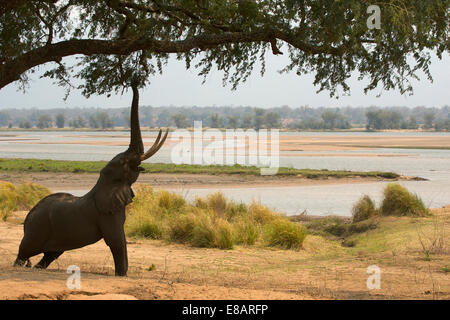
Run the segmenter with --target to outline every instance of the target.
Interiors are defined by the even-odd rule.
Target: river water
[[[299,168],[364,171],[390,171],[409,176],[417,176],[428,179],[428,181],[403,181],[399,183],[420,196],[429,207],[439,207],[450,204],[450,150],[404,149],[382,149],[378,148],[353,151],[333,151],[337,156],[320,156],[331,152],[314,152],[314,156],[301,156],[305,152],[297,151],[291,155],[286,151],[280,158],[280,166]],[[244,202],[258,201],[274,209],[289,215],[297,214],[305,211],[309,214],[320,215],[336,214],[346,216],[350,215],[352,206],[362,195],[367,194],[379,202],[386,182],[371,182],[373,183],[336,184],[313,186],[307,186],[236,188],[178,188],[172,190],[181,193],[189,199],[206,195],[212,192],[221,191],[229,198]],[[0,158],[28,158],[66,160],[109,160],[116,154],[125,150],[123,146],[94,145],[83,144],[83,141],[112,143],[117,142],[128,142],[129,132],[66,132],[22,132],[0,133]],[[325,133],[283,132],[283,135],[312,135],[326,138],[328,136],[406,136],[410,137],[427,135],[432,136],[450,136],[450,133]],[[164,147],[147,162],[171,162],[171,145]],[[73,191],[79,196],[85,191]],[[150,143],[154,139],[144,139]],[[370,156],[371,152],[379,156]]]

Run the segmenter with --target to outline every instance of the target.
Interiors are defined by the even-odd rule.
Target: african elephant
[[[162,130],[153,145],[145,154],[140,129],[138,111],[139,94],[137,86],[132,86],[133,96],[131,111],[131,135],[129,147],[126,151],[117,155],[101,170],[99,179],[94,187],[85,196],[77,197],[67,193],[58,193],[47,196],[34,206],[27,215],[24,224],[24,233],[14,265],[22,267],[25,263],[30,266],[29,258],[44,252],[43,258],[34,267],[39,268],[46,268],[65,251],[83,247],[96,242],[103,238],[113,254],[116,276],[126,276],[128,267],[126,240],[124,231],[125,213],[125,207],[132,202],[134,195],[131,186],[138,178],[140,172],[144,170],[139,164],[149,158],[159,150],[167,138],[168,129],[161,140]]]

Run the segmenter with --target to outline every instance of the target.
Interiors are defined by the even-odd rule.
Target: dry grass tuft
[[[388,216],[388,215],[399,216],[426,216],[430,214],[430,212],[425,206],[421,198],[416,195],[411,193],[404,187],[396,183],[389,183],[383,191],[384,197],[380,210],[381,215]]]
[[[369,219],[369,218],[374,216],[377,215],[377,212],[374,201],[367,195],[365,195],[359,199],[354,205],[352,209],[352,211],[353,223],[358,222]]]
[[[51,193],[49,189],[38,184],[32,183],[24,183],[16,186],[8,182],[0,181],[0,216],[3,221],[6,221],[8,217],[13,211],[22,210],[29,210],[35,205],[43,198]]]
[[[271,246],[278,246],[282,248],[299,248],[306,234],[301,234],[303,229],[283,216],[275,213],[265,206],[255,202],[248,206],[244,204],[226,200],[222,193],[214,193],[205,198],[198,198],[192,203],[187,203],[180,195],[163,190],[154,191],[150,186],[137,186],[136,195],[133,203],[129,207],[125,226],[127,234],[134,237],[142,237],[154,239],[163,239],[170,241],[189,244],[196,247],[205,247],[225,249],[232,249],[235,244],[252,245],[259,243]]]

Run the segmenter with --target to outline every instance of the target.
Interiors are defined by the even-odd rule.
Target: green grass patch
[[[17,172],[44,172],[67,173],[98,173],[108,163],[105,161],[68,161],[56,160],[34,159],[0,159],[0,171]],[[223,174],[260,175],[260,168],[255,166],[242,166],[237,164],[232,166],[208,165],[166,164],[160,163],[152,164],[144,163],[142,165],[146,173],[163,173],[174,174],[178,173],[199,174],[210,174],[214,175]],[[345,178],[346,177],[372,177],[388,179],[395,179],[400,178],[398,174],[390,172],[381,172],[377,171],[367,172],[345,171],[301,169],[282,167],[278,170],[277,175],[282,176],[290,176],[299,175],[309,179]]]

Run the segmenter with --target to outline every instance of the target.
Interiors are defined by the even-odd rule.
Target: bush
[[[238,204],[232,201],[230,201],[227,205],[226,211],[225,214],[226,218],[230,221],[244,217],[248,217],[249,213],[248,208],[244,203],[240,203]]]
[[[306,228],[302,225],[295,223],[291,222],[288,220],[279,218],[271,222],[265,226],[265,230],[264,236],[268,246],[275,246],[287,249],[297,249],[301,248],[304,240],[306,236]]]
[[[259,236],[260,232],[258,227],[253,221],[248,218],[243,218],[235,223],[235,226],[233,231],[233,235],[234,241],[238,244],[251,245],[255,244]]]
[[[25,209],[30,209],[36,205],[41,199],[45,197],[51,193],[49,189],[45,187],[38,184],[32,183],[23,183],[17,187],[17,193],[20,200],[19,204],[21,208]]]
[[[6,221],[11,212],[15,210],[19,201],[19,199],[16,191],[16,187],[12,184],[8,182],[0,182],[0,214],[3,221]]]
[[[225,220],[219,218],[215,219],[209,214],[205,212],[197,212],[197,214],[193,214],[193,213],[176,217],[172,221],[170,227],[170,240],[177,242],[190,244],[196,247],[201,247],[227,249],[232,249],[234,244],[232,234],[232,230],[230,224]]]
[[[363,197],[359,199],[357,203],[353,206],[352,211],[353,223],[358,222],[369,219],[371,217],[376,215],[377,213],[374,202],[372,200],[368,195],[364,195]]]
[[[158,206],[168,212],[180,212],[182,208],[186,205],[186,203],[185,199],[181,196],[175,193],[172,193],[165,190],[160,190],[158,193],[158,198],[157,200]]]
[[[182,196],[162,190],[155,191],[150,187],[138,185],[136,189],[134,201],[128,208],[125,228],[127,235],[135,237],[143,237],[155,239],[163,239],[180,243],[189,244],[196,247],[204,247],[226,249],[232,249],[235,244],[254,245],[262,235],[261,230],[267,225],[276,220],[283,221],[291,227],[292,238],[298,237],[298,228],[292,228],[291,223],[286,218],[276,214],[268,208],[258,203],[253,203],[249,206],[242,203],[238,204],[225,198],[222,193],[214,193],[205,198],[196,198],[192,204],[185,201]],[[274,243],[279,233],[284,238],[279,241],[279,247],[292,248],[298,248],[298,239],[288,240],[288,235],[275,228],[267,228],[272,230],[270,243]]]
[[[238,204],[232,201],[228,201],[221,192],[217,192],[207,196],[206,200],[199,197],[196,198],[194,202],[194,206],[201,209],[209,209],[213,211],[215,215],[219,216],[228,221],[230,221],[240,216],[248,214],[248,210],[246,205],[242,203]]]
[[[259,203],[253,202],[250,206],[248,210],[250,216],[256,223],[263,224],[269,223],[273,221],[278,218],[276,214],[268,208],[264,206]]]
[[[193,214],[185,214],[174,217],[170,220],[169,225],[169,240],[177,242],[186,243],[191,239],[195,225],[197,224],[196,220],[196,216]]]
[[[209,215],[205,214],[200,214],[194,221],[197,223],[194,223],[191,234],[191,237],[187,239],[187,242],[191,244],[196,247],[215,247],[215,242],[216,238],[214,226]]]
[[[209,208],[214,211],[217,215],[222,216],[224,215],[227,205],[227,201],[224,196],[221,192],[217,192],[212,194],[208,195],[207,200],[206,202]]]
[[[155,239],[161,239],[163,234],[162,226],[158,223],[154,221],[151,218],[149,219],[134,220],[134,222],[128,224],[128,235],[135,237],[139,237]]]
[[[395,183],[390,183],[392,184],[387,185],[383,192],[384,198],[380,209],[380,213],[385,216],[391,215],[396,216],[425,216],[430,214],[429,210],[425,206],[423,202],[417,195],[410,193],[407,189],[400,185]]]
[[[221,219],[216,222],[217,228],[217,230],[216,247],[222,249],[233,249],[234,243],[233,238],[233,234],[231,226],[227,221]]]

